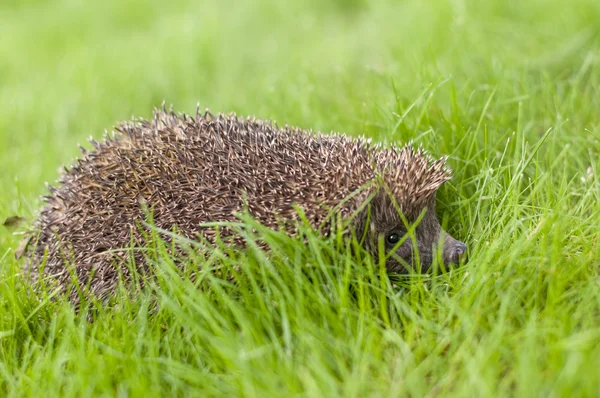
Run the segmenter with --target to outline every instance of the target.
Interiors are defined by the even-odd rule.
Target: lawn
[[[593,0],[470,1],[460,0],[213,1],[147,1],[7,0],[0,7],[0,222],[14,215],[27,219],[18,227],[0,226],[0,396],[327,396],[597,396],[600,392],[600,49],[600,3]],[[469,263],[448,272],[387,278],[369,258],[353,257],[336,238],[324,239],[306,231],[308,243],[265,231],[275,254],[270,257],[255,249],[225,256],[226,246],[190,265],[241,267],[240,284],[231,284],[208,272],[194,282],[175,267],[157,242],[157,283],[143,291],[120,289],[113,307],[100,309],[92,323],[61,299],[50,301],[30,295],[13,254],[19,243],[18,231],[30,226],[41,206],[46,182],[54,183],[62,166],[72,163],[90,135],[99,139],[119,121],[148,116],[164,101],[182,112],[195,112],[197,106],[317,130],[369,136],[378,141],[421,144],[434,155],[448,155],[454,177],[438,194],[438,214],[449,233],[469,244]],[[156,298],[160,309],[150,311]]]

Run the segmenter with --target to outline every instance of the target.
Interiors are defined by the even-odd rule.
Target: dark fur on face
[[[466,245],[454,238],[442,229],[436,214],[435,201],[435,195],[426,202],[420,211],[403,212],[392,194],[382,189],[373,198],[369,204],[359,216],[357,222],[357,233],[365,238],[365,245],[375,258],[380,257],[380,239],[387,257],[386,264],[387,271],[393,273],[424,272],[429,270],[439,246],[441,245],[441,259],[445,265],[456,264],[466,259]]]

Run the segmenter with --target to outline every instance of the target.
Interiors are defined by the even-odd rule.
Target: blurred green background
[[[525,132],[536,136],[562,118],[570,118],[569,128],[573,134],[552,137],[561,144],[582,139],[588,146],[585,129],[596,129],[598,44],[600,4],[594,1],[524,1],[341,1],[221,1],[209,2],[169,1],[8,1],[0,4],[0,160],[0,218],[15,213],[31,213],[45,181],[55,181],[59,166],[70,163],[78,153],[77,146],[91,136],[98,138],[118,121],[136,116],[147,117],[163,100],[179,111],[193,112],[197,104],[214,112],[235,112],[316,129],[363,133],[395,140],[414,138],[425,142],[434,153],[458,153],[465,140],[481,140],[482,125],[489,129],[492,144],[517,128],[518,101],[522,103]],[[397,121],[415,101],[429,104],[413,110],[392,135]],[[428,120],[418,118],[425,111]]]

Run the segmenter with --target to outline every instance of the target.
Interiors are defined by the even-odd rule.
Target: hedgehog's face
[[[427,271],[430,267],[438,251],[445,265],[456,264],[466,259],[466,245],[452,237],[441,228],[435,210],[435,199],[431,200],[418,211],[413,212],[402,217],[397,210],[397,206],[384,195],[377,195],[369,207],[362,224],[367,228],[363,230],[367,248],[378,258],[380,244],[380,240],[387,254],[386,267],[388,272],[401,273]],[[412,235],[413,239],[408,230],[413,230]]]

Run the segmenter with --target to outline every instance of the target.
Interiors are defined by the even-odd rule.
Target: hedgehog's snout
[[[457,243],[453,250],[451,254],[450,259],[453,263],[457,263],[466,259],[467,245],[462,242],[457,242]]]
[[[456,264],[467,261],[467,245],[462,242],[457,240],[450,235],[446,235],[444,246],[443,255],[444,259],[444,263],[449,264]]]

